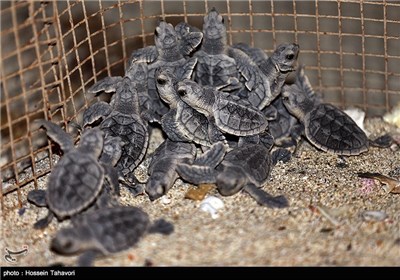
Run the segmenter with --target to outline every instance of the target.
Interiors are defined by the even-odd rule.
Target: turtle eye
[[[224,23],[224,18],[222,16],[222,20],[221,21],[223,25]]]
[[[184,97],[187,93],[185,89],[178,89],[177,93],[182,97]]]
[[[294,54],[289,54],[287,55],[286,56],[287,61],[288,60],[292,60],[294,58]]]
[[[156,30],[158,29],[155,29],[154,34],[157,38],[159,35],[158,31]]]
[[[164,79],[159,77],[158,79],[157,77],[157,84],[161,85],[165,85],[167,81]]]

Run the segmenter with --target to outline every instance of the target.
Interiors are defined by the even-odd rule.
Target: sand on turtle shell
[[[183,198],[190,185],[178,180],[167,196],[167,200],[159,199],[152,203],[145,195],[133,198],[129,192],[122,188],[121,204],[140,206],[154,219],[162,217],[174,223],[175,232],[168,236],[154,234],[144,236],[137,245],[122,252],[110,256],[99,258],[95,261],[95,266],[143,266],[146,262],[156,266],[251,266],[255,265],[268,266],[310,265],[315,266],[398,266],[400,257],[400,195],[386,193],[380,185],[376,184],[369,188],[363,187],[357,172],[377,172],[386,174],[400,165],[400,150],[372,148],[360,156],[346,157],[346,167],[337,166],[338,157],[317,150],[304,141],[291,161],[285,164],[280,163],[273,169],[270,179],[263,189],[275,195],[285,194],[290,203],[290,207],[277,210],[261,207],[246,194],[242,192],[230,197],[222,197],[214,189],[208,194],[220,197],[225,204],[217,219],[212,219],[208,213],[199,210],[200,202]],[[5,197],[1,225],[2,234],[1,249],[20,250],[24,245],[28,245],[28,254],[17,257],[16,263],[10,263],[1,258],[1,266],[45,266],[60,262],[68,266],[75,265],[77,258],[60,256],[49,251],[49,242],[59,228],[70,225],[69,221],[58,222],[54,219],[49,227],[43,230],[34,230],[32,224],[47,213],[46,209],[33,206],[25,201],[27,192],[35,187],[31,184],[22,188],[23,210],[19,209],[17,193],[10,193]],[[387,132],[400,134],[400,130],[376,118],[366,120],[366,129],[372,132],[371,137],[376,137]],[[366,210],[384,211],[389,217],[382,222],[363,221],[360,214]],[[148,155],[162,142],[160,130],[153,130]],[[149,163],[148,157],[137,169],[136,173],[141,180],[147,180],[146,169]],[[46,188],[46,177],[39,178],[39,188]],[[318,208],[325,209],[327,214],[321,214]]]

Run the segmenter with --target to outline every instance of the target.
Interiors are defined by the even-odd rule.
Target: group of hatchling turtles
[[[357,155],[368,150],[370,141],[354,121],[338,108],[323,102],[313,90],[302,67],[298,67],[294,84],[285,84],[286,77],[295,70],[300,47],[296,44],[280,44],[270,57],[262,50],[243,43],[229,46],[223,17],[213,8],[204,18],[203,31],[186,23],[175,26],[160,20],[154,34],[155,45],[136,50],[131,56],[124,77],[106,77],[87,90],[88,94],[112,93],[111,102],[98,101],[87,108],[83,115],[79,145],[75,147],[72,137],[55,124],[44,120],[37,121],[47,132],[48,137],[59,145],[63,154],[48,178],[47,189],[30,191],[27,200],[38,206],[48,208],[48,215],[35,223],[34,228],[45,228],[55,216],[59,221],[70,218],[74,227],[61,229],[51,242],[51,250],[61,254],[75,254],[84,252],[79,259],[79,265],[90,265],[95,257],[123,250],[133,246],[145,232],[171,233],[174,225],[162,219],[150,224],[148,215],[138,207],[121,206],[118,201],[120,185],[126,187],[135,194],[145,193],[152,202],[166,194],[178,178],[195,185],[214,184],[221,195],[228,196],[243,190],[261,205],[273,208],[288,207],[288,200],[282,195],[274,197],[262,189],[274,165],[280,160],[287,161],[291,155],[290,148],[297,146],[302,135],[319,150],[340,155]],[[152,154],[148,170],[149,180],[143,184],[135,177],[134,170],[145,158],[152,129],[157,126],[162,129],[166,140]]]

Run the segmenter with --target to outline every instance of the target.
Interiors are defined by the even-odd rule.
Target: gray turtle
[[[232,48],[227,45],[227,35],[226,28],[224,24],[224,18],[213,7],[204,18],[203,31],[203,41],[199,51],[195,52],[194,56],[198,58],[198,62],[195,71],[195,81],[204,86],[211,86],[217,88],[223,88],[224,91],[232,91],[244,87],[240,82],[241,77],[245,79],[245,86],[252,91],[254,82],[252,72],[252,65],[250,65],[251,59],[245,53],[240,50]]]
[[[129,65],[128,69],[127,69],[125,74],[132,82],[131,86],[134,87],[137,93],[140,107],[140,114],[143,119],[149,122],[160,122],[159,117],[156,112],[158,108],[158,97],[156,100],[152,99],[149,95],[147,86],[148,82],[148,68],[147,63],[143,62],[137,62]],[[96,95],[102,92],[110,93],[114,94],[118,88],[118,84],[122,82],[123,77],[119,76],[112,77],[107,77],[99,81],[90,87],[87,91],[89,93],[95,93]],[[115,95],[113,95],[110,103],[112,106],[115,101]],[[104,109],[109,111],[110,109]]]
[[[171,140],[176,141],[193,142],[208,147],[212,145],[212,143],[225,140],[222,134],[213,123],[209,123],[206,117],[181,100],[175,89],[178,81],[174,73],[171,69],[158,69],[156,72],[156,77],[157,89],[161,99],[171,108],[162,118],[161,123],[163,130]]]
[[[266,183],[273,165],[273,160],[270,153],[271,146],[273,145],[273,138],[268,134],[264,134],[260,139],[264,138],[264,141],[254,142],[252,141],[257,138],[252,137],[248,139],[242,137],[238,147],[231,150],[224,156],[222,161],[218,166],[218,162],[203,164],[197,164],[190,165],[182,163],[178,165],[177,169],[180,176],[185,180],[191,183],[196,184],[215,183],[220,194],[226,196],[233,195],[243,189],[261,205],[273,208],[282,208],[288,206],[288,202],[284,196],[280,196],[274,197],[259,188]],[[226,150],[221,150],[220,153],[224,154]]]
[[[193,144],[181,142],[176,142],[166,139],[156,150],[152,158],[148,171],[150,177],[146,185],[146,192],[152,201],[166,194],[173,185],[175,181],[179,176],[176,170],[178,164],[184,163],[186,164],[215,165],[221,161],[224,153],[220,152],[225,150],[224,143],[220,142],[213,144],[208,151],[195,158],[196,153],[196,149]]]
[[[136,244],[142,237],[146,233],[159,233],[167,235],[173,233],[173,225],[162,219],[157,220],[151,225],[148,214],[139,208],[135,207],[118,206],[120,207],[106,208],[80,216],[77,220],[73,221],[74,227],[61,229],[51,241],[50,249],[59,254],[66,255],[81,254],[78,261],[78,266],[91,266],[97,256],[104,256],[128,249]]]
[[[155,30],[155,46],[148,47],[135,51],[131,56],[129,64],[135,63],[136,61],[149,63],[148,66],[148,93],[152,100],[157,100],[158,96],[156,88],[155,77],[155,71],[159,68],[169,68],[176,72],[178,79],[190,78],[197,62],[196,58],[187,58],[184,56],[191,53],[200,43],[203,36],[201,32],[191,32],[186,36],[191,36],[190,40],[181,40],[181,38],[172,25],[161,20]],[[158,98],[159,102],[157,105],[159,118],[169,110]]]
[[[166,194],[173,185],[177,178],[179,177],[175,169],[178,163],[192,163],[196,154],[196,149],[194,145],[190,143],[172,141],[168,138],[155,150],[148,168],[149,179],[148,179],[145,190],[149,197],[152,201]]]
[[[271,57],[268,58],[266,54],[261,50],[256,48],[252,48],[245,44],[242,43],[234,45],[234,48],[240,49],[253,59],[262,74],[256,75],[262,80],[270,86],[269,90],[252,92],[245,89],[242,90],[237,94],[242,97],[247,97],[252,104],[260,109],[262,109],[269,105],[280,93],[286,78],[290,72],[294,71],[294,65],[296,64],[299,52],[299,45],[292,43],[287,43],[279,45],[275,50]]]
[[[133,173],[134,169],[138,166],[144,157],[147,150],[149,138],[147,126],[140,116],[139,102],[135,86],[132,86],[132,82],[129,77],[125,76],[117,85],[113,103],[110,105],[102,101],[93,104],[84,112],[83,119],[83,125],[86,126],[101,120],[100,126],[101,130],[105,132],[105,138],[112,136],[120,137],[124,145],[121,158],[117,164],[117,168],[122,175],[137,184],[138,182]]]
[[[40,207],[48,207],[49,211],[48,215],[34,224],[34,228],[38,229],[46,227],[55,215],[58,220],[63,220],[79,213],[90,206],[96,199],[102,190],[106,178],[111,187],[118,193],[118,178],[115,171],[113,171],[112,166],[118,159],[119,154],[116,150],[112,151],[109,158],[104,157],[101,164],[98,159],[103,149],[103,133],[99,128],[88,129],[84,131],[81,137],[80,143],[77,148],[74,147],[72,137],[55,124],[44,120],[38,120],[37,123],[46,128],[48,136],[54,141],[58,143],[64,154],[53,169],[48,179],[46,190],[37,190],[31,191],[28,195],[28,201]]]
[[[290,85],[285,85],[282,90],[283,102],[290,113],[300,120],[304,125],[306,138],[315,146],[323,151],[341,155],[357,155],[368,150],[369,142],[366,135],[348,115],[338,108],[329,104],[321,103],[310,95],[311,86],[307,78],[304,73],[304,69],[298,70],[298,80],[303,82]]]
[[[267,128],[267,122],[266,118],[262,112],[244,101],[242,101],[238,98],[227,93],[218,91],[210,87],[203,87],[193,81],[187,79],[177,83],[178,87],[177,92],[183,101],[207,117],[210,123],[215,123],[220,130],[227,133],[239,136],[245,136],[257,134],[263,131]]]

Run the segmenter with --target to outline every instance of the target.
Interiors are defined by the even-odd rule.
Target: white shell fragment
[[[224,208],[224,204],[222,200],[214,196],[209,196],[202,201],[200,205],[200,210],[210,213],[211,217],[214,219],[218,218],[219,217],[218,212],[220,209]]]
[[[370,131],[369,133],[364,127],[365,112],[362,110],[358,108],[349,108],[343,111],[352,118],[356,123],[366,134],[368,136],[370,135]]]
[[[361,213],[361,216],[364,221],[382,221],[388,218],[388,216],[385,212],[381,211],[365,211]]]
[[[162,204],[165,205],[167,205],[171,203],[171,199],[169,198],[165,195],[162,197],[161,196],[161,200],[160,198]]]

